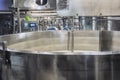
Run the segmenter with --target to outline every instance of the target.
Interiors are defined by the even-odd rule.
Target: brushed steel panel
[[[15,7],[17,7],[23,9],[29,9],[42,10],[55,9],[56,9],[56,0],[46,0],[48,1],[47,4],[43,5],[38,5],[36,2],[36,0],[15,0]]]
[[[8,63],[7,65],[3,64],[2,63],[2,68],[0,68],[0,77],[2,76],[1,80],[49,80],[75,80],[73,79],[80,80],[90,80],[88,79],[95,80],[119,80],[120,78],[119,74],[120,72],[120,67],[119,69],[120,63],[120,54],[115,53],[117,52],[110,53],[112,52],[103,52],[106,54],[102,55],[95,55],[99,53],[102,54],[104,53],[102,52],[95,52],[95,54],[93,55],[87,54],[90,52],[79,52],[78,55],[54,55],[55,53],[52,55],[48,55],[43,53],[39,54],[35,54],[17,53],[11,53],[10,58],[11,62],[10,66]],[[58,54],[57,52],[56,54]]]
[[[64,16],[74,16],[78,14],[80,16],[115,16],[120,14],[120,1],[118,0],[67,0],[66,6],[68,3],[68,7],[65,8],[60,10],[59,7],[59,2],[62,0],[57,0],[58,10],[59,11],[57,11],[59,15]]]

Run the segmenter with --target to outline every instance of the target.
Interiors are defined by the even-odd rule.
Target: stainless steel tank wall
[[[0,54],[4,55],[0,58],[0,80],[119,80],[120,78],[119,73],[120,75],[120,61],[119,42],[119,35],[120,33],[116,31],[76,31],[72,32],[62,31],[50,31],[46,32],[34,32],[24,33],[9,35],[2,36],[0,37],[0,41],[7,41],[7,46],[9,49],[5,50],[6,51],[0,50]],[[38,52],[32,52],[31,49],[32,47],[36,47],[37,44],[39,44],[38,46],[44,47],[50,45],[54,47],[53,49],[50,47],[43,52],[41,50]],[[65,50],[68,48],[68,43],[71,49],[72,47],[72,41],[74,44],[74,52],[70,52]],[[59,45],[59,47],[53,46],[55,45]],[[18,49],[18,51],[19,52],[15,51],[13,51]],[[64,47],[60,45],[64,45],[66,47]],[[12,49],[13,47],[14,50],[9,50],[10,49]],[[59,51],[61,52],[57,52],[57,50]],[[66,49],[63,48],[67,47]],[[24,45],[21,44],[24,43]]]
[[[53,55],[42,52],[39,54],[33,54],[19,53],[15,52],[17,53],[10,53],[10,63],[2,64],[2,70],[0,73],[1,80],[119,80],[120,78],[119,73],[120,75],[120,67],[119,69],[120,63],[120,57],[119,52],[81,52],[75,53],[71,55],[70,54],[66,55],[65,54],[67,53],[63,52],[56,52],[52,54],[62,54],[60,55]]]
[[[50,31],[46,32],[42,31],[44,32],[32,32],[24,33],[14,34],[10,35],[0,36],[0,41],[6,41],[7,43],[7,48],[8,48],[12,50],[16,50],[35,51],[62,51],[60,50],[70,51],[72,47],[72,42],[74,50],[89,51],[118,51],[120,50],[119,46],[120,44],[119,40],[120,32],[118,31],[74,31],[73,33],[68,31]]]
[[[14,34],[10,35],[0,36],[0,41],[6,41],[7,43],[6,47],[7,45],[8,50],[22,51],[39,51],[37,52],[46,51],[71,51],[73,47],[74,51],[118,51],[120,50],[119,46],[120,44],[119,40],[120,32],[118,31],[73,31],[75,32],[67,31],[49,31],[45,32],[43,31],[41,32],[32,32],[24,33]]]
[[[73,34],[70,30],[70,32],[66,31],[49,31],[47,32],[37,32],[23,33],[11,35],[9,35],[1,37],[2,42],[3,41],[7,41],[7,48],[10,50],[16,50],[21,51],[19,50],[23,51],[21,50],[30,51],[71,51],[72,46],[74,49],[75,50],[95,51],[99,51],[99,31],[74,31]]]
[[[119,51],[120,49],[119,45],[120,47],[120,39],[119,41],[120,36],[119,31],[115,31],[117,32],[113,32],[113,33],[112,46],[112,50],[115,51]]]
[[[98,31],[86,31],[88,32],[84,31],[74,31],[73,36],[74,34],[73,38],[74,36],[74,50],[78,50],[87,51],[99,51],[100,50],[99,45],[99,41],[100,43],[99,38],[100,32]]]

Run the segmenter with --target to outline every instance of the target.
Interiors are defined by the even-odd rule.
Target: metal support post
[[[112,30],[112,20],[111,22],[110,17],[108,17],[107,20],[108,20],[107,23],[107,30],[110,31]]]
[[[82,17],[82,22],[83,30],[86,30],[86,26],[84,25],[86,25],[85,21],[85,17]]]
[[[92,17],[92,29],[93,31],[96,30],[96,17]]]
[[[21,25],[20,14],[20,8],[17,8],[17,13],[18,23],[18,27],[20,33],[21,31]]]

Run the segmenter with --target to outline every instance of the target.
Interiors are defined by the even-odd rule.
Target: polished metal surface
[[[72,31],[74,32],[68,31],[45,31],[41,32],[33,32],[23,33],[8,35],[0,36],[0,41],[6,41],[7,43],[4,56],[3,53],[3,49],[0,49],[0,76],[0,80],[119,80],[120,78],[119,73],[120,75],[120,70],[119,65],[120,67],[120,62],[119,35],[120,33],[117,31]],[[4,58],[4,60],[1,56],[2,54]],[[73,46],[73,42],[74,44],[74,49]],[[74,38],[72,38],[73,36],[74,34]]]
[[[52,9],[56,9],[56,0],[47,0],[47,4],[43,5],[39,5],[35,2],[39,0],[15,0],[15,7],[23,9],[27,9],[32,10],[30,9],[39,10],[45,10]]]
[[[120,43],[119,40],[120,32],[118,31],[73,31],[75,32],[69,31],[41,31],[39,32],[32,32],[24,33],[14,34],[10,35],[0,36],[0,41],[6,41],[7,43],[7,50],[10,51],[15,51],[19,52],[23,51],[28,52],[42,52],[47,51],[51,52],[66,51],[71,51],[73,46],[75,52],[76,51],[120,51],[119,47]]]
[[[119,45],[120,47],[120,42],[119,38],[120,36],[119,31],[115,31],[117,32],[113,32],[113,36],[112,43],[113,41],[112,46],[113,44],[112,49],[112,51],[119,51],[120,49]]]
[[[71,51],[71,50],[74,45],[74,50],[89,51],[99,51],[99,31],[76,31],[72,32],[62,31],[49,31],[47,32],[34,32],[24,33],[9,35],[1,37],[0,40],[7,41],[7,47],[9,50],[28,51],[37,51],[41,52],[42,51]],[[73,36],[71,35],[74,35],[74,41],[73,38],[72,39]]]
[[[58,11],[57,11],[59,15],[64,16],[71,16],[75,15],[74,16],[78,14],[80,16],[116,16],[120,14],[120,5],[119,7],[120,0],[63,0],[67,2],[66,3],[64,2],[63,4],[59,2],[62,2],[62,0],[57,0],[57,3]],[[63,6],[61,9],[61,5]]]
[[[120,62],[119,63],[120,59],[119,53],[113,52],[104,52],[105,55],[93,55],[87,54],[90,52],[80,52],[74,54],[80,54],[78,55],[49,55],[44,53],[38,54],[34,54],[16,53],[10,53],[10,63],[4,64],[2,66],[2,71],[0,71],[0,77],[2,77],[1,80],[119,80],[120,78],[119,73],[120,75],[120,68],[119,70]],[[95,52],[95,54],[104,54],[101,52]],[[61,54],[63,53],[58,53]],[[86,54],[88,55],[85,55]]]
[[[35,2],[38,0],[15,0],[15,5],[13,6],[19,8],[24,9],[28,9],[32,10],[30,9],[41,10],[46,10],[51,9],[56,10],[58,15],[61,16],[77,16],[75,15],[82,16],[118,16],[120,13],[120,7],[119,5],[120,1],[118,0],[105,0],[107,1],[101,0],[91,0],[93,1],[89,0],[47,0],[48,2],[48,3],[44,5],[40,5]]]

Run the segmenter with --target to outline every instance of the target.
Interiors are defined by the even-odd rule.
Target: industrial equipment
[[[11,8],[12,10],[14,24],[13,31],[15,34],[4,35],[0,36],[0,80],[120,80],[120,67],[119,69],[120,63],[120,41],[119,43],[120,32],[115,30],[119,30],[118,26],[120,18],[119,16],[120,12],[119,5],[120,1],[118,0],[62,0],[13,0],[13,4]]]
[[[22,21],[21,28],[23,33],[24,32],[37,31],[39,30],[38,22],[32,21]]]
[[[119,35],[120,33],[117,31],[73,31],[75,32],[69,31],[71,32],[65,31],[44,31],[40,32],[34,32],[22,33],[5,36],[1,36],[0,39],[0,46],[2,65],[3,65],[1,74],[3,74],[2,76],[2,80],[17,80],[15,79],[22,80],[49,80],[62,80],[60,79],[69,80],[77,79],[82,80],[90,80],[88,79],[97,80],[116,80],[120,79],[119,72],[120,74],[119,65],[120,67],[119,58],[119,49],[120,51],[118,40],[119,42]]]
[[[30,9],[35,10],[49,10],[50,9],[55,10],[56,8],[56,0],[15,0],[15,7],[23,9],[27,9],[32,10]]]

